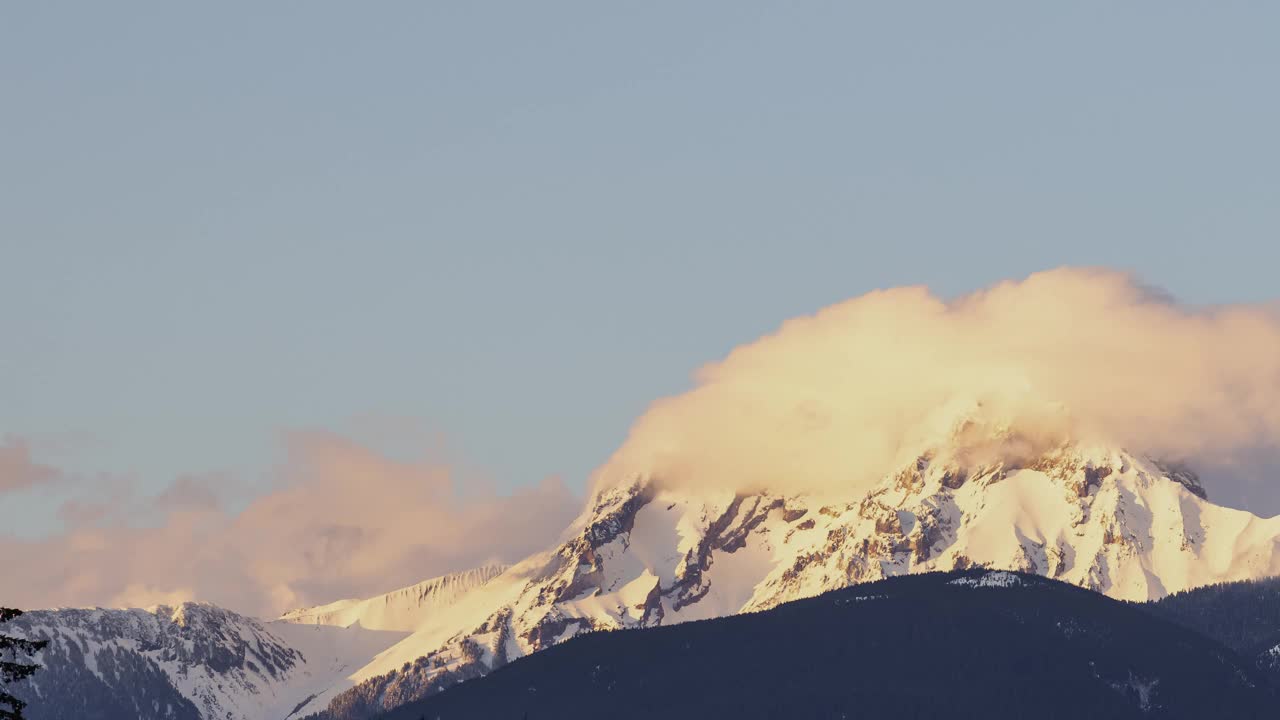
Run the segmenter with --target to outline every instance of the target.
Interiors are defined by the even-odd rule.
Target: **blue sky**
[[[0,303],[0,434],[29,438],[37,458],[80,478],[121,477],[156,491],[183,473],[224,473],[251,487],[266,481],[287,429],[326,427],[393,454],[437,453],[506,489],[558,474],[576,489],[625,437],[629,424],[653,399],[688,388],[691,371],[792,317],[875,288],[920,283],[951,295],[1061,264],[1118,266],[1194,305],[1273,299],[1280,223],[1280,97],[1274,92],[1280,8],[1246,3],[645,3],[581,3],[218,4],[10,3],[0,8]],[[6,497],[0,520],[24,534],[52,531],[66,485]]]

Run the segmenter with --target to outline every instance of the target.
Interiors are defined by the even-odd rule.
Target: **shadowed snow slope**
[[[177,607],[161,606],[145,610],[66,609],[28,612],[5,626],[5,633],[50,640],[48,647],[34,656],[45,667],[31,681],[15,687],[15,694],[28,701],[27,715],[32,720],[61,720],[67,718],[167,720],[284,718],[310,697],[323,692],[336,683],[345,688],[344,678],[374,655],[403,637],[404,633],[266,623],[205,604],[187,603]]]

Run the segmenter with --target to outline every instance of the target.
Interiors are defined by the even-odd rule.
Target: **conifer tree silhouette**
[[[25,703],[7,691],[11,684],[25,679],[41,668],[39,664],[26,661],[30,655],[44,648],[49,641],[34,641],[0,634],[0,720],[22,720]],[[23,614],[21,610],[0,607],[0,625]]]

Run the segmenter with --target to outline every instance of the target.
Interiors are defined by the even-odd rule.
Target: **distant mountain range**
[[[250,720],[318,716],[326,720],[364,720],[479,677],[577,636],[599,631],[664,626],[767,610],[860,583],[916,573],[991,567],[1053,578],[1118,600],[1147,601],[1214,583],[1280,574],[1280,518],[1265,519],[1210,503],[1197,477],[1183,467],[1110,447],[1066,444],[1037,448],[1012,430],[961,418],[949,434],[926,446],[871,490],[842,497],[696,489],[641,472],[597,493],[557,546],[509,567],[489,567],[432,580],[370,599],[348,600],[288,613],[275,622],[261,622],[205,605],[123,611],[65,610],[34,612],[20,619],[19,632],[53,639],[42,671],[27,689],[32,717],[136,717]],[[1165,617],[1216,636],[1251,664],[1253,650],[1176,614],[1180,595],[1152,607],[1167,610]],[[1279,625],[1257,630],[1280,644]],[[118,714],[81,714],[96,704]]]
[[[502,573],[506,566],[490,565],[465,572],[439,577],[368,599],[343,601],[292,611],[275,621],[265,622],[203,603],[124,610],[68,609],[30,611],[4,627],[7,633],[51,639],[50,646],[37,659],[46,667],[17,691],[32,704],[26,712],[34,720],[61,718],[173,720],[246,719],[298,717],[302,706],[321,693],[351,685],[345,679],[439,610]]]
[[[143,610],[64,609],[28,612],[4,626],[5,633],[51,640],[47,648],[35,657],[45,667],[12,691],[30,704],[25,713],[33,720],[188,720],[285,718],[292,714],[303,700],[326,690],[406,634],[362,629],[260,622],[207,604],[187,603],[176,607],[160,606]]]

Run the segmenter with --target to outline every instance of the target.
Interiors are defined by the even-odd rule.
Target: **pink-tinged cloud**
[[[180,511],[217,510],[221,504],[218,488],[229,479],[218,475],[187,475],[179,476],[172,484],[156,497],[154,503],[157,509],[167,512]]]
[[[151,512],[162,511],[160,524],[138,527],[120,521],[118,513],[80,512],[84,520],[59,537],[37,541],[0,539],[0,551],[14,561],[5,574],[23,580],[6,589],[5,603],[26,607],[102,605],[143,606],[177,598],[194,598],[269,617],[285,609],[380,593],[436,575],[499,560],[513,561],[552,543],[581,506],[561,481],[552,480],[505,495],[458,479],[446,468],[427,462],[402,462],[388,459],[339,436],[319,431],[289,435],[286,461],[278,474],[278,486],[238,512],[227,512],[217,500],[216,478],[182,478],[152,504]]]
[[[55,468],[35,462],[32,458],[30,446],[26,440],[8,435],[0,446],[0,493],[23,489],[54,480],[59,474]]]

